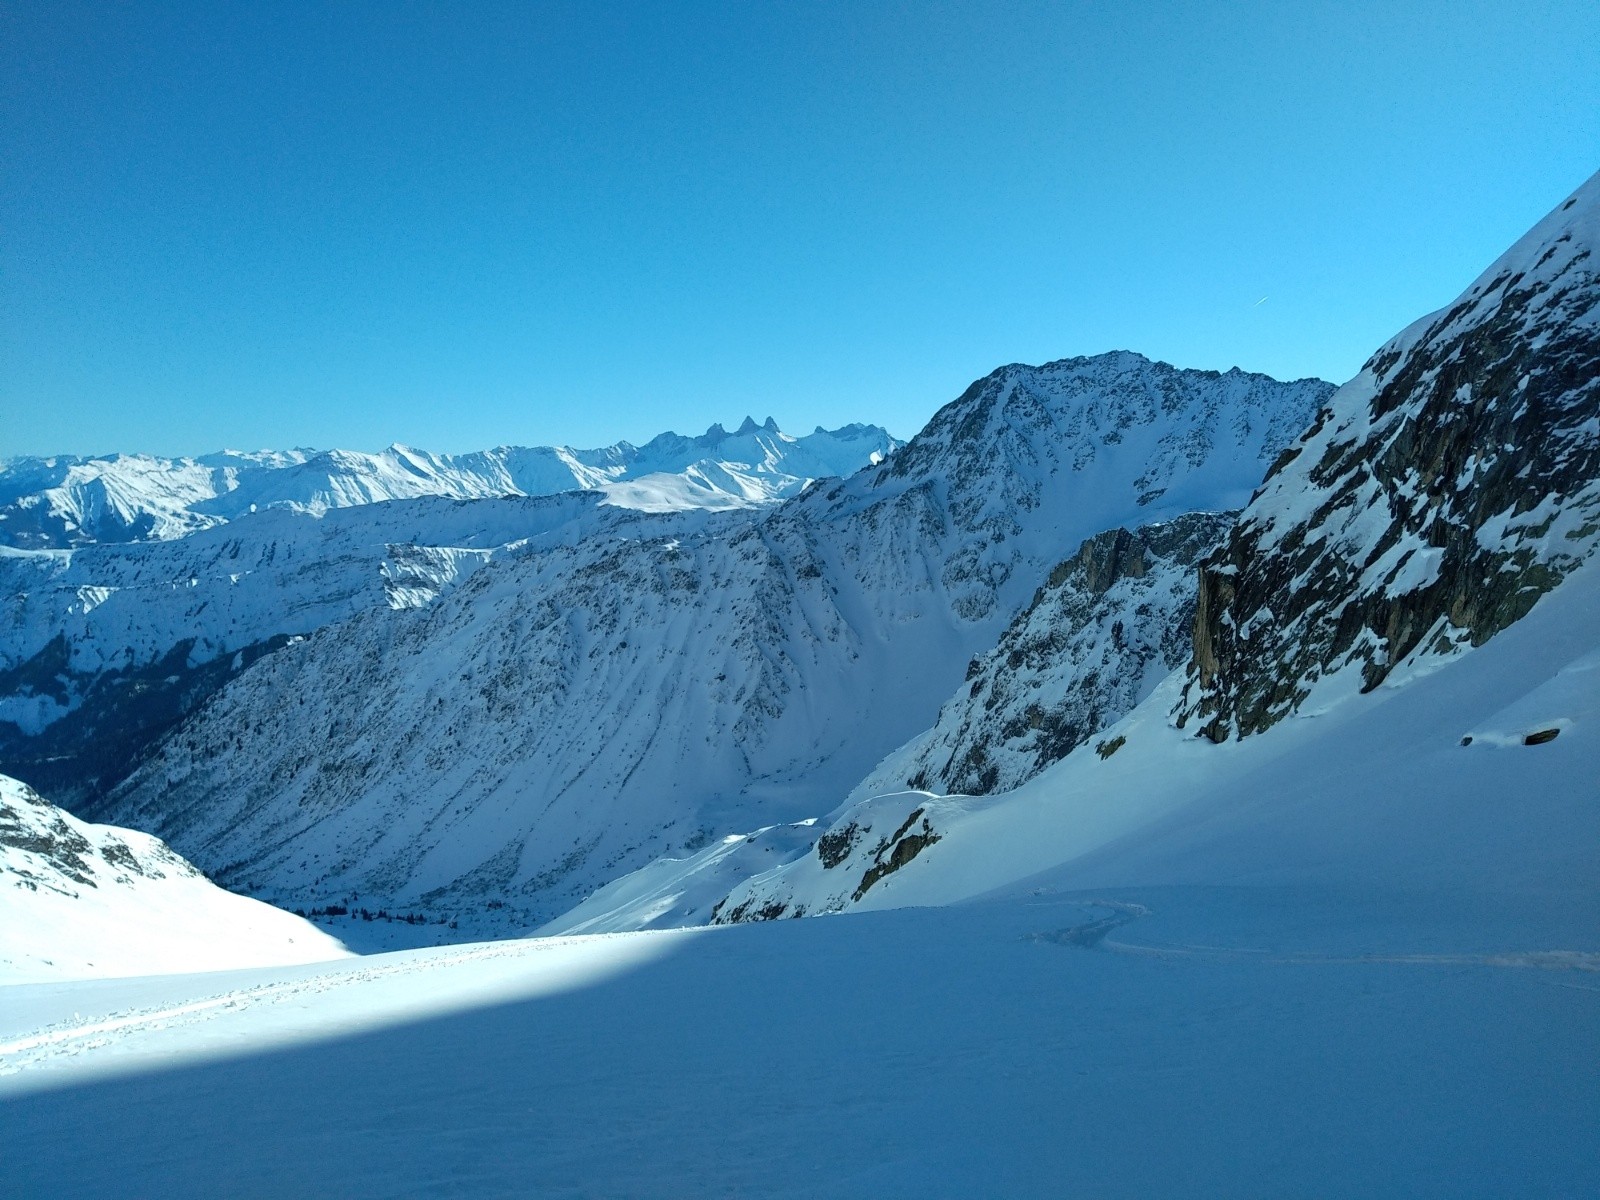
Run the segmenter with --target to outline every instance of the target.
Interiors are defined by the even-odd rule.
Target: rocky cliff
[[[1259,733],[1298,708],[1322,681],[1351,669],[1364,691],[1378,686],[1407,658],[1441,655],[1483,642],[1519,618],[1594,549],[1600,528],[1600,261],[1600,180],[1597,175],[1548,215],[1448,307],[1415,323],[1378,351],[1279,461],[1227,540],[1201,567],[1193,664],[1177,720],[1216,741]]]

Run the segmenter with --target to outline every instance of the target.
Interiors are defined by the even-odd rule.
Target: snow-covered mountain
[[[79,807],[100,795],[130,770],[148,744],[193,710],[229,678],[290,641],[367,610],[386,613],[427,604],[498,554],[533,554],[548,546],[638,536],[635,526],[661,537],[674,530],[746,518],[697,510],[647,514],[607,505],[595,493],[567,493],[551,497],[486,499],[468,502],[428,498],[329,511],[321,516],[271,509],[175,541],[87,546],[69,551],[0,551],[0,653],[0,768],[21,776],[60,802]]]
[[[216,970],[245,966],[314,962],[346,956],[344,947],[303,919],[218,888],[156,838],[134,831],[84,823],[48,803],[24,783],[0,776],[0,986],[33,980]]]
[[[944,708],[938,725],[888,758],[826,818],[810,826],[758,829],[733,859],[713,848],[616,881],[547,929],[598,931],[715,921],[765,920],[893,903],[945,902],[1084,854],[1169,812],[1223,806],[1230,795],[1272,794],[1230,774],[1294,750],[1320,779],[1357,746],[1334,743],[1333,728],[1348,725],[1374,737],[1373,710],[1359,694],[1407,686],[1516,623],[1600,546],[1600,280],[1591,262],[1600,234],[1600,175],[1533,229],[1451,306],[1405,330],[1329,401],[1306,436],[1282,455],[1220,547],[1202,561],[1191,655],[1121,722],[1116,705],[1094,706],[1108,660],[1094,606],[1051,604],[1047,588]],[[1428,749],[1432,763],[1443,746],[1544,744],[1594,716],[1596,582],[1593,568],[1552,614],[1487,660],[1509,673],[1501,691],[1485,691],[1488,666],[1465,667],[1428,689],[1428,738],[1449,725],[1453,693],[1463,728]],[[1208,743],[1267,729],[1298,710],[1315,719],[1271,738],[1262,758],[1202,758],[1189,744],[1198,723]],[[1031,779],[1030,762],[1060,722],[1076,744],[1097,733],[1094,756],[1080,752]],[[1091,579],[1128,535],[1121,530],[1089,544],[1057,577]],[[1196,593],[1177,588],[1126,643],[1156,644],[1173,629],[1173,604]],[[1450,779],[1466,790],[1480,762],[1450,756],[1425,794],[1447,796]],[[1568,774],[1551,784],[1589,803],[1596,793],[1567,755]],[[1121,680],[1149,679],[1144,658],[1116,664]],[[1005,690],[991,716],[980,697],[998,681]],[[1530,641],[1553,646],[1519,674]],[[1002,783],[1017,789],[984,799],[937,792],[991,792]],[[935,881],[911,887],[889,881],[917,862],[906,878]],[[1031,697],[1068,697],[1052,708]]]
[[[803,494],[758,518],[652,533],[648,526],[495,558],[425,609],[368,611],[267,657],[234,680],[163,745],[94,815],[154,830],[223,881],[292,903],[313,904],[354,892],[400,906],[474,910],[493,902],[508,923],[552,915],[596,886],[673,848],[701,846],[718,833],[811,815],[836,803],[884,754],[931,724],[972,655],[986,651],[1064,553],[1098,531],[1242,505],[1265,468],[1333,391],[1318,380],[1283,384],[1258,375],[1177,370],[1126,352],[1035,367],[1008,366],[979,381],[883,464]]]
[[[1109,430],[1080,466],[1110,491],[1072,496],[1074,443],[1053,434],[1106,397],[1061,379],[1116,377],[1135,391],[1170,370],[1121,358],[1000,371],[939,416],[944,444],[801,497],[759,521],[706,522],[655,538],[634,527],[498,554],[424,607],[371,608],[240,673],[120,795],[184,829],[222,855],[230,820],[257,842],[240,876],[352,886],[382,854],[407,888],[492,852],[468,885],[529,908],[629,858],[626,841],[599,843],[559,881],[535,875],[564,803],[628,798],[598,820],[673,817],[651,794],[703,784],[730,744],[752,772],[843,721],[870,743],[920,703],[922,730],[829,817],[713,839],[614,880],[546,929],[571,934],[233,973],[9,988],[0,1007],[0,1090],[8,1126],[0,1192],[207,1195],[244,1181],[266,1195],[514,1194],[860,1196],[1170,1196],[1269,1195],[1590,1196],[1599,1193],[1596,972],[1600,972],[1600,578],[1593,252],[1598,176],[1450,311],[1382,351],[1247,502],[1229,484],[1230,442],[1140,479],[1167,439],[1136,424]],[[1192,657],[1146,691],[1189,604],[1197,605]],[[982,797],[901,788],[901,770],[989,784]],[[777,811],[780,779],[753,774],[732,814]],[[1246,505],[1236,524],[1160,509],[1159,487],[1204,509]],[[1226,430],[1216,379],[1178,382]],[[589,770],[551,800],[551,774],[584,760]]]
[[[578,489],[600,491],[612,505],[651,510],[748,507],[794,496],[811,480],[847,474],[890,455],[900,443],[879,426],[855,424],[796,437],[747,417],[732,434],[716,423],[698,438],[665,433],[638,447],[626,442],[589,451],[563,447],[506,447],[460,455],[437,454],[396,445],[374,454],[343,450],[227,451],[192,459],[123,454],[100,457],[17,458],[0,464],[0,546],[35,549],[178,538],[260,510],[277,508],[320,515],[330,510],[389,500],[436,496],[461,499],[551,495]]]

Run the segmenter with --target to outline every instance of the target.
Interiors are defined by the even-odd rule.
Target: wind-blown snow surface
[[[90,543],[179,538],[259,510],[277,508],[320,515],[332,509],[427,496],[461,499],[548,495],[580,489],[601,491],[613,505],[662,511],[691,507],[722,509],[767,503],[797,494],[810,480],[847,474],[888,455],[900,444],[879,426],[855,424],[798,437],[781,432],[771,417],[761,426],[748,417],[735,433],[715,424],[697,438],[665,433],[638,448],[626,442],[590,451],[561,447],[508,447],[462,455],[436,454],[395,444],[375,454],[346,451],[223,452],[194,459],[121,454],[104,457],[17,458],[0,464],[0,544],[21,548],[62,548]]]
[[[1269,462],[1333,390],[1317,380],[1283,384],[1255,374],[1182,371],[1122,353],[997,371],[940,412],[925,431],[879,466],[805,493],[755,521],[596,538],[495,559],[424,610],[364,614],[272,655],[237,678],[151,757],[96,816],[153,830],[226,883],[304,907],[343,897],[533,923],[563,910],[595,887],[670,850],[703,846],[714,834],[807,817],[834,805],[885,753],[929,725],[972,654],[987,648],[1064,552],[1102,529],[1242,503]]]
[[[157,839],[139,832],[83,823],[46,802],[24,784],[0,774],[0,997],[6,986],[30,981],[217,970],[251,966],[313,962],[349,956],[341,944],[299,917],[218,889]]]
[[[941,809],[942,838],[870,891],[860,908],[971,899],[945,907],[854,913],[827,919],[415,951],[317,967],[0,990],[0,1188],[17,1195],[551,1195],[1378,1197],[1582,1196],[1600,1192],[1600,887],[1600,811],[1593,786],[1600,753],[1600,577],[1592,566],[1573,575],[1514,627],[1424,676],[1397,670],[1377,692],[1323,697],[1264,736],[1217,746],[1172,729],[1158,696],[1120,724],[1128,742],[1110,759],[1076,753],[1011,795]],[[1527,747],[1522,734],[1559,726],[1555,741]]]

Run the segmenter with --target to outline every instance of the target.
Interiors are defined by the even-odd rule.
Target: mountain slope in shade
[[[769,503],[797,494],[810,480],[845,475],[890,455],[900,444],[879,426],[854,424],[797,437],[781,432],[771,417],[761,426],[748,417],[733,434],[716,424],[698,438],[665,433],[638,448],[627,442],[589,451],[562,447],[507,447],[461,455],[436,454],[395,444],[375,454],[350,451],[223,452],[192,459],[121,454],[100,458],[19,458],[0,464],[0,547],[61,548],[94,543],[173,539],[261,510],[280,508],[320,515],[332,509],[427,496],[463,499],[549,495],[574,490],[598,490],[614,505],[659,511],[692,508],[726,509]]]
[[[23,783],[0,775],[0,985],[38,980],[219,970],[238,967],[316,962],[348,955],[342,945],[299,917],[217,888],[160,841],[140,832],[84,823],[48,803]]]
[[[1186,371],[1121,353],[997,371],[940,412],[925,431],[881,465],[807,492],[755,520],[657,536],[594,538],[492,561],[425,610],[362,615],[272,656],[236,679],[161,747],[94,815],[153,830],[231,885],[306,907],[353,892],[382,903],[531,922],[567,907],[595,887],[669,850],[702,847],[720,833],[806,817],[837,802],[885,754],[931,723],[973,654],[986,650],[1063,553],[1098,530],[1244,502],[1260,473],[1333,390],[1321,381],[1278,382],[1256,374]]]
[[[1166,675],[1189,660],[1196,591],[1196,562],[1225,536],[1237,514],[1195,513],[1131,531],[1119,527],[1087,540],[1075,556],[1057,565],[1028,606],[1004,632],[995,648],[970,662],[964,686],[943,706],[933,727],[888,757],[851,793],[856,798],[905,788],[977,795],[1012,790],[1068,754],[1145,698]]]
[[[1354,665],[1371,689],[1411,655],[1445,655],[1481,643],[1519,618],[1600,542],[1600,259],[1600,180],[1597,174],[1530,231],[1450,306],[1413,324],[1381,349],[1335,397],[1306,437],[1284,455],[1228,540],[1202,567],[1194,665],[1178,718],[1216,740],[1263,731],[1302,704],[1321,679]]]

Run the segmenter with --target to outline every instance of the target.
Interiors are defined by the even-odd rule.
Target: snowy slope
[[[83,823],[49,804],[24,784],[0,775],[0,987],[28,981],[218,970],[250,966],[313,962],[346,956],[345,948],[306,921],[253,900],[219,890],[158,840],[139,832]]]
[[[1097,531],[1242,503],[1265,467],[1333,390],[1317,380],[1286,384],[1242,373],[1188,372],[1122,353],[997,371],[940,412],[923,433],[881,465],[806,492],[755,521],[656,535],[595,539],[494,560],[424,610],[363,615],[270,657],[234,681],[152,757],[95,815],[153,830],[228,883],[307,907],[354,892],[380,902],[526,926],[566,908],[596,886],[670,850],[699,849],[717,834],[810,816],[833,805],[886,753],[932,723],[971,655],[986,650],[1063,554]]]
[[[1600,281],[1585,267],[1600,205],[1599,176],[1533,230],[1444,315],[1426,318],[1391,342],[1334,398],[1299,445],[1285,453],[1201,573],[1193,658],[1126,719],[1098,735],[1095,756],[1079,753],[1016,790],[987,800],[927,791],[993,791],[1003,769],[1025,780],[1026,753],[1051,725],[1041,704],[1033,720],[1007,695],[990,722],[978,697],[996,679],[1027,697],[1041,675],[1056,693],[1097,689],[1105,660],[1083,650],[1084,618],[1020,620],[988,663],[974,663],[973,686],[947,703],[939,725],[881,765],[823,822],[809,851],[771,847],[772,868],[748,853],[740,861],[755,877],[689,860],[652,867],[649,904],[639,902],[633,881],[621,879],[548,927],[605,930],[706,920],[760,920],[884,904],[948,900],[1081,854],[1179,806],[1206,810],[1233,795],[1290,794],[1321,783],[1332,801],[1349,782],[1339,758],[1406,727],[1349,697],[1419,677],[1510,627],[1535,674],[1512,684],[1473,684],[1473,669],[1444,675],[1462,707],[1506,704],[1506,690],[1556,688],[1582,710],[1596,644],[1593,572],[1531,629],[1513,624],[1600,543]],[[1257,732],[1298,711],[1317,719],[1316,738],[1300,726],[1269,738],[1268,759],[1312,737],[1308,758],[1271,787],[1226,776],[1230,759],[1190,745],[1198,707],[1208,741],[1226,741],[1228,713],[1243,714],[1238,729]],[[1578,769],[1550,783],[1565,804],[1594,804],[1594,759],[1580,756]],[[1447,754],[1429,770],[1468,791],[1483,765]],[[1348,746],[1334,746],[1332,727],[1359,719],[1370,723]],[[1149,642],[1171,626],[1159,620],[1133,640]],[[1540,639],[1566,648],[1553,659],[1535,652]],[[1437,745],[1486,736],[1466,728]],[[1568,716],[1533,713],[1557,731]],[[1533,728],[1492,735],[1519,744]],[[1143,674],[1141,664],[1126,664],[1123,678]],[[713,880],[731,887],[717,902]]]
[[[716,424],[698,438],[665,433],[638,448],[626,442],[590,451],[561,447],[508,447],[462,455],[443,455],[396,445],[374,454],[349,451],[223,452],[194,459],[121,454],[102,458],[21,458],[0,464],[0,544],[21,548],[62,548],[92,543],[178,538],[262,509],[279,508],[320,515],[332,509],[427,496],[461,499],[549,495],[577,489],[599,490],[614,504],[660,510],[688,507],[731,508],[766,503],[796,494],[812,479],[844,475],[887,456],[900,444],[880,427],[856,424],[797,437],[781,432],[771,417],[761,426],[749,418],[732,434]]]
[[[1142,705],[1104,733],[1124,740],[1112,756],[1075,753],[1015,791],[981,798],[897,792],[854,803],[833,817],[815,847],[733,888],[718,912],[719,919],[760,919],[862,908],[949,903],[1049,872],[1049,885],[1075,888],[1146,883],[1223,885],[1334,886],[1352,891],[1498,887],[1573,896],[1594,907],[1600,866],[1600,570],[1592,564],[1574,575],[1521,621],[1484,646],[1428,671],[1398,672],[1371,694],[1359,693],[1359,670],[1348,670],[1318,693],[1319,703],[1260,738],[1219,748],[1172,725],[1167,715],[1183,678],[1176,672]],[[631,915],[618,910],[594,928],[624,928]],[[1541,745],[1535,735],[1552,729],[1559,735]]]
[[[1122,724],[1128,743],[1110,759],[1075,753],[1013,794],[938,810],[942,839],[872,889],[858,908],[935,903],[828,919],[465,946],[239,974],[0,989],[0,1109],[9,1135],[0,1188],[15,1195],[414,1194],[893,1196],[1433,1197],[1586,1196],[1598,1191],[1600,842],[1594,782],[1600,583],[1592,566],[1571,576],[1520,623],[1430,675],[1284,720],[1267,735],[1216,746],[1171,728],[1162,698]],[[1516,735],[1557,722],[1556,741],[1525,747]]]

